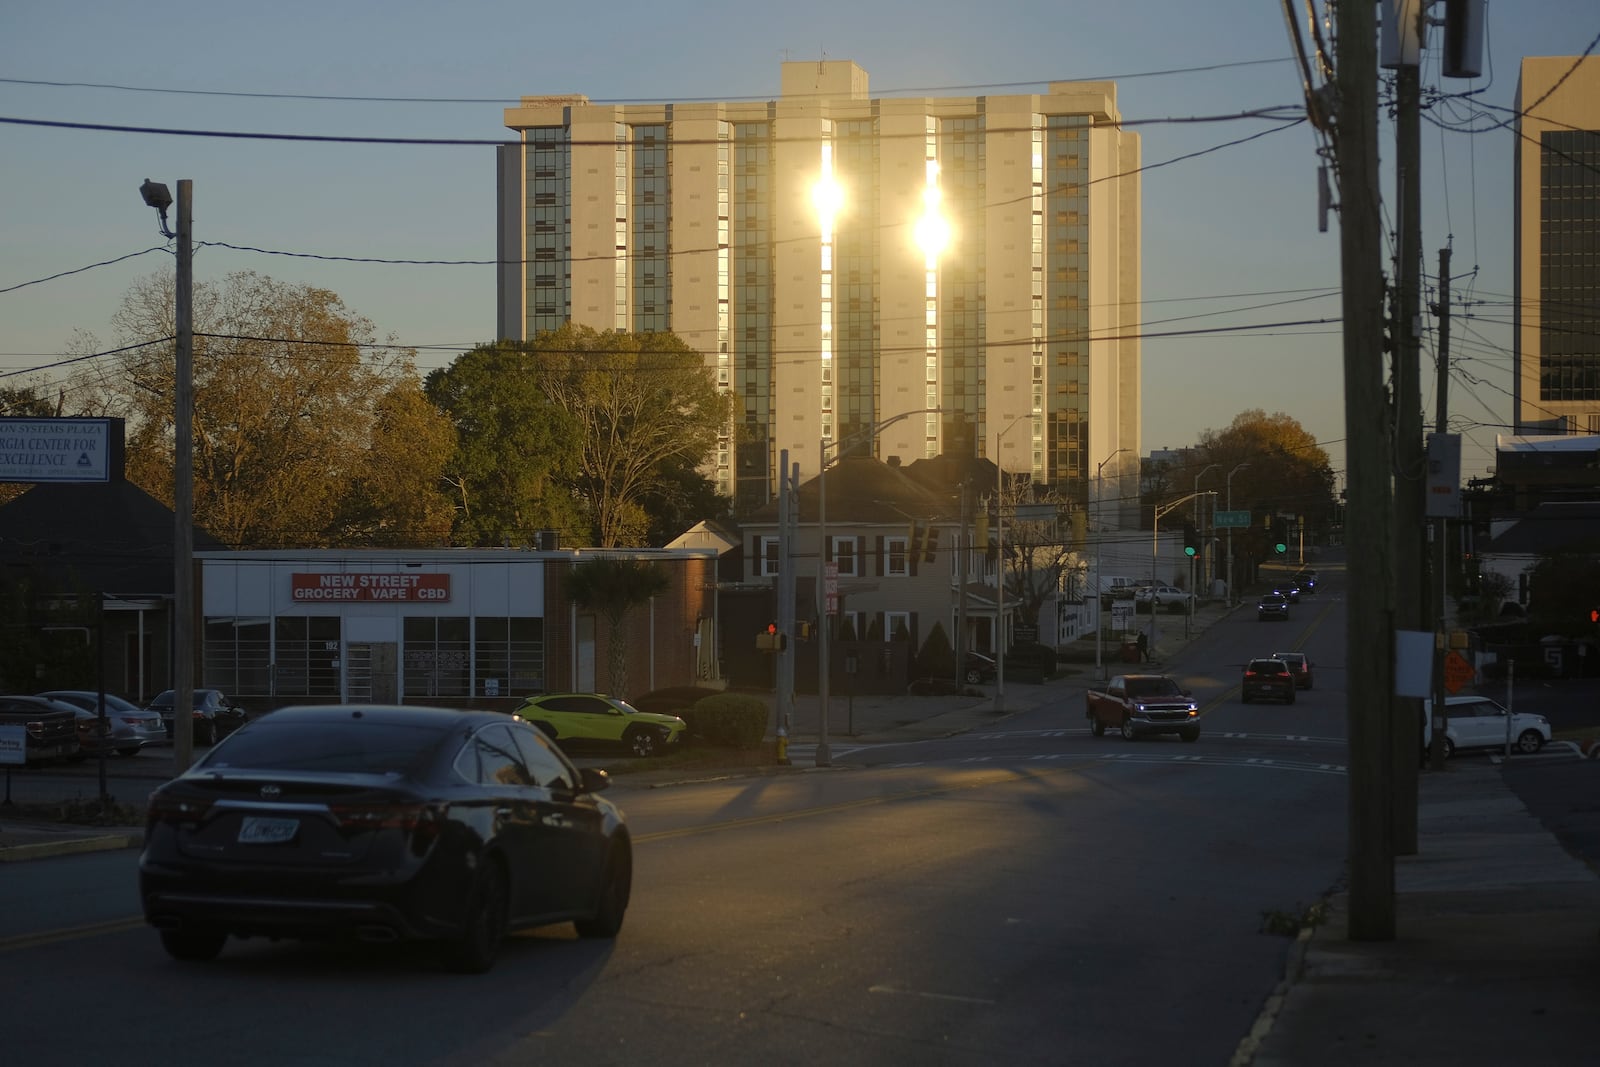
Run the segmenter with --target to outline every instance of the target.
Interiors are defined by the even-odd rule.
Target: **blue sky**
[[[1143,450],[1185,447],[1250,407],[1293,415],[1344,464],[1337,218],[1326,234],[1316,230],[1317,141],[1306,124],[1163,166],[1156,165],[1275,128],[1270,121],[1158,122],[1297,106],[1301,95],[1279,0],[1126,0],[1108,3],[819,0],[803,5],[625,2],[602,5],[344,0],[263,4],[9,0],[1,8],[0,117],[58,122],[283,134],[494,140],[508,138],[501,109],[523,95],[580,92],[597,101],[775,98],[783,59],[851,59],[869,72],[873,95],[967,95],[1040,91],[1049,80],[1116,79],[1123,119],[1139,124],[1144,156],[1143,317],[1151,336],[1144,345]],[[44,283],[23,284],[164,244],[137,191],[143,179],[195,181],[195,239],[316,256],[420,260],[492,260],[496,252],[492,147],[296,143],[0,125],[0,291],[0,375],[51,363],[81,331],[112,347],[111,314],[136,278],[173,269],[170,254],[153,252]],[[1464,476],[1481,475],[1493,465],[1493,436],[1510,422],[1511,131],[1470,134],[1424,122],[1424,258],[1430,278],[1446,241],[1454,247],[1452,426],[1465,434]],[[419,348],[419,367],[433,368],[495,333],[494,268],[349,263],[210,248],[197,252],[197,281],[244,269],[335,291],[382,334]],[[1600,7],[1591,0],[1490,1],[1484,78],[1443,82],[1433,51],[1422,84],[1509,108],[1523,55],[1578,55],[1600,32]],[[1506,114],[1476,120],[1458,101],[1430,112],[1448,123],[1485,127]],[[1319,319],[1330,322],[1231,334],[1218,328]],[[1386,182],[1393,166],[1393,137],[1381,138]],[[1432,323],[1423,374],[1432,379]],[[284,94],[381,100],[286,99]]]

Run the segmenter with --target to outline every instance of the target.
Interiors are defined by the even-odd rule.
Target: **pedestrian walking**
[[[1149,642],[1147,633],[1143,631],[1139,631],[1137,639],[1137,645],[1141,662],[1146,663],[1150,662]]]

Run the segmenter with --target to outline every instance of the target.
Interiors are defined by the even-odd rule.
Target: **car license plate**
[[[243,819],[237,842],[244,844],[280,844],[292,841],[297,831],[299,823],[297,819],[253,816],[248,816]]]

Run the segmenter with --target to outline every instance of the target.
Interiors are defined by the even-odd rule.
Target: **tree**
[[[388,544],[437,543],[441,463],[441,435],[449,432],[441,416],[404,399],[417,380],[410,354],[376,338],[372,322],[352,312],[329,290],[287,284],[242,271],[214,285],[196,284],[193,295],[194,509],[196,523],[230,545],[245,547],[292,545],[309,547],[371,542],[379,533]],[[127,477],[159,499],[172,501],[174,279],[158,274],[135,284],[112,319],[125,346],[140,345],[78,384],[87,392],[98,392],[106,413],[127,418]],[[395,453],[383,427],[407,411],[405,433],[418,447]],[[414,505],[379,522],[369,517],[404,497]],[[381,498],[361,499],[381,487]]]
[[[1176,471],[1175,485],[1193,492],[1194,479],[1208,464],[1217,463],[1219,470],[1208,475],[1216,480],[1200,487],[1221,489],[1228,472],[1245,462],[1232,481],[1232,508],[1260,513],[1293,515],[1302,518],[1311,530],[1327,524],[1335,513],[1334,476],[1327,454],[1297,420],[1283,413],[1268,415],[1260,408],[1241,412],[1227,429],[1203,433],[1186,466]],[[1270,551],[1258,524],[1242,535],[1236,547],[1263,559]],[[1228,504],[1219,498],[1219,508]]]
[[[1054,593],[1067,591],[1084,567],[1078,557],[1083,535],[1082,516],[1058,490],[1019,479],[1005,479],[1001,500],[1004,511],[1002,574],[1005,580],[1006,601],[1016,605],[1024,625],[1035,626],[1046,598]],[[1055,509],[1050,519],[1032,518],[1029,508],[1033,504]],[[1018,519],[1019,504],[1025,517]]]
[[[568,573],[566,588],[570,599],[581,608],[596,612],[606,622],[607,630],[609,693],[621,697],[627,693],[627,651],[622,627],[629,613],[636,607],[667,591],[671,582],[665,570],[655,562],[624,558],[598,557],[585,560],[573,566]]]
[[[431,372],[426,379],[426,396],[452,420],[456,431],[456,449],[444,472],[453,499],[455,542],[483,546],[532,544],[537,530],[553,529],[582,544],[588,540],[579,504],[570,487],[578,469],[577,421],[543,391],[533,360],[516,344],[506,342],[476,347],[445,368]]]
[[[641,494],[640,505],[648,521],[645,541],[651,547],[663,546],[700,521],[729,515],[732,501],[717,492],[714,482],[706,476],[686,457],[664,460],[658,469],[654,485]]]
[[[727,422],[728,398],[719,392],[702,356],[674,335],[666,333],[597,332],[589,327],[571,325],[541,334],[525,346],[536,358],[541,388],[576,421],[579,455],[574,487],[586,509],[596,543],[604,547],[643,544],[649,521],[643,505],[647,494],[661,485],[668,464],[699,466],[707,460]]]

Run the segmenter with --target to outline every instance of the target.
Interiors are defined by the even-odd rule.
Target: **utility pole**
[[[187,771],[193,759],[194,590],[193,557],[193,332],[192,309],[193,267],[192,244],[192,180],[182,178],[177,182],[176,281],[176,321],[174,471],[175,544],[173,644],[173,736],[176,773]]]
[[[783,448],[780,452],[778,509],[778,585],[776,593],[776,610],[779,629],[785,636],[782,648],[776,652],[776,690],[775,713],[780,763],[788,763],[787,746],[792,718],[796,651],[794,645],[796,602],[794,579],[794,547],[792,542],[796,520],[796,502],[791,492],[788,450]]]
[[[1445,616],[1445,583],[1449,562],[1448,538],[1449,518],[1440,517],[1435,520],[1435,574],[1433,608],[1437,622],[1432,683],[1432,706],[1427,712],[1433,718],[1429,762],[1431,770],[1443,770],[1445,759],[1445,693],[1443,671],[1449,623]],[[1439,250],[1438,346],[1436,378],[1436,433],[1447,434],[1447,408],[1449,351],[1450,267],[1451,249],[1447,246]]]
[[[1346,2],[1337,7],[1337,124],[1335,129],[1341,217],[1341,278],[1344,303],[1343,353],[1348,482],[1347,529],[1349,547],[1347,661],[1365,666],[1348,678],[1349,736],[1349,937],[1358,941],[1388,941],[1395,937],[1395,913],[1390,732],[1388,719],[1393,690],[1393,623],[1386,590],[1392,587],[1389,431],[1383,384],[1382,333],[1384,298],[1377,139],[1376,4]]]
[[[1394,568],[1399,580],[1394,586],[1394,618],[1396,630],[1421,631],[1428,629],[1424,608],[1429,587],[1424,549],[1427,528],[1424,503],[1426,464],[1421,406],[1419,335],[1421,259],[1420,130],[1420,53],[1426,30],[1424,4],[1403,2],[1385,6],[1395,19],[1415,19],[1415,26],[1396,26],[1396,32],[1412,46],[1402,46],[1397,58],[1395,123],[1398,207],[1396,289],[1393,320],[1395,433]],[[1417,852],[1418,767],[1416,725],[1423,710],[1416,696],[1391,696],[1393,712],[1390,722],[1394,800],[1394,854],[1411,855]]]

